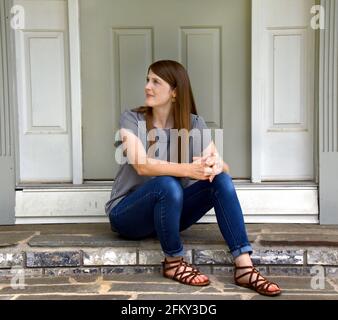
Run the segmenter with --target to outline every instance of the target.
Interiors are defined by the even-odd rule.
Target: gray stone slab
[[[120,282],[139,283],[152,283],[169,284],[173,284],[173,283],[173,281],[167,278],[163,277],[161,273],[157,273],[155,274],[122,274],[118,275],[114,274],[108,274],[103,276],[103,280],[107,281],[116,282]],[[174,283],[174,284],[178,284],[179,283]]]
[[[36,285],[41,284],[39,285],[50,284],[70,284],[69,277],[57,277],[49,278],[45,277],[39,278],[26,278],[26,276],[23,280],[25,285]],[[0,284],[10,286],[11,284],[11,279],[2,279],[1,281],[0,279]]]
[[[222,266],[213,266],[213,270],[212,274],[217,275],[228,276],[233,277],[234,271],[234,267]],[[268,268],[264,266],[256,266],[257,269],[261,272],[265,274],[269,273],[268,272]]]
[[[283,264],[296,265],[303,265],[304,259],[304,250],[300,249],[299,250],[277,249],[261,249],[255,250],[251,256],[252,261],[255,265],[266,264],[278,264],[285,265]]]
[[[0,279],[5,279],[12,278],[14,273],[21,269],[24,270],[24,274],[26,278],[42,277],[43,275],[43,269],[39,268],[35,269],[31,269],[19,267],[13,267],[15,268],[7,269],[1,269],[0,272]]]
[[[139,262],[140,265],[155,265],[160,264],[162,263],[160,262],[164,260],[164,255],[162,251],[156,250],[138,250]],[[192,251],[190,250],[185,250],[185,259],[188,263],[192,263]]]
[[[26,252],[27,261],[26,263],[27,267],[51,267],[80,266],[81,261],[80,260],[80,252],[76,251],[65,251],[61,252]]]
[[[103,276],[103,279],[111,277],[113,275],[121,274],[125,274],[129,275],[130,274],[149,274],[160,273],[162,267],[158,266],[118,266],[116,267],[103,267],[101,268],[101,272]]]
[[[0,247],[11,247],[16,246],[21,242],[23,242],[28,239],[35,234],[33,233],[35,232],[0,232]]]
[[[266,245],[279,246],[338,246],[338,233],[332,234],[316,234],[310,233],[296,234],[292,233],[276,234],[268,234],[262,233],[259,238],[259,243],[264,246]]]
[[[191,244],[191,245],[204,243],[213,244],[217,244],[226,245],[225,241],[223,237],[217,224],[204,224],[200,225],[199,224],[192,226],[188,229],[181,232],[181,239],[184,244]],[[258,233],[250,232],[249,231],[248,236],[250,242],[254,242],[256,239]]]
[[[100,279],[98,275],[86,275],[78,276],[74,275],[73,277],[70,277],[71,282],[74,284],[75,282],[78,283],[84,284],[85,283],[91,283],[96,282]]]
[[[205,287],[200,290],[200,293],[222,293],[222,290],[219,289],[215,287],[214,288],[212,282],[209,286]]]
[[[194,250],[194,260],[193,260],[195,264],[233,264],[233,260],[231,254],[225,250],[196,250],[198,249]]]
[[[140,294],[137,296],[137,300],[191,300],[241,300],[241,296],[237,294],[229,294],[225,295],[225,294],[221,295],[213,294],[193,294],[189,295],[185,294],[178,295],[180,294]]]
[[[338,299],[338,295],[326,294],[319,294],[299,293],[295,294],[289,293],[282,293],[281,295],[274,297],[268,297],[261,295],[257,295],[253,296],[251,300],[336,300]]]
[[[289,233],[298,234],[304,233],[305,234],[327,234],[338,233],[338,226],[330,225],[307,224],[259,224],[261,227],[261,233],[272,234],[276,234],[280,233],[285,234]],[[248,229],[251,227],[248,225]]]
[[[109,223],[97,223],[93,224],[89,223],[87,224],[36,224],[24,225],[4,226],[0,226],[0,231],[9,232],[20,232],[27,231],[38,232],[41,234],[58,234],[56,233],[65,234],[100,234],[107,233],[111,232],[110,225]],[[114,236],[118,237],[118,233],[113,233]]]
[[[82,276],[80,275],[93,276],[98,275],[101,273],[100,268],[46,268],[44,272],[45,276],[55,277],[64,276]]]
[[[3,268],[7,268],[18,267],[23,266],[23,261],[24,261],[22,253],[17,253],[6,251],[1,251],[0,254],[0,269]]]
[[[307,267],[301,266],[297,267],[293,266],[270,266],[268,267],[269,271],[269,275],[282,276],[310,276],[311,272],[311,267]]]
[[[194,286],[190,286],[182,284],[172,281],[171,283],[162,284],[160,283],[141,283],[143,282],[132,283],[128,282],[124,283],[113,283],[109,292],[152,292],[167,293],[165,292],[180,293],[191,293],[200,291],[202,287]]]
[[[5,296],[0,296],[0,300],[9,300],[13,299],[13,296],[3,295]]]
[[[133,247],[141,245],[139,241],[124,240],[118,239],[112,236],[112,232],[100,235],[96,234],[90,235],[67,235],[63,234],[39,235],[32,238],[28,243],[32,247]]]
[[[333,279],[338,279],[338,268],[336,267],[325,267],[325,273],[328,278]]]
[[[136,258],[136,249],[126,248],[101,248],[103,249],[92,250],[94,249],[83,250],[83,266],[95,266],[116,265],[135,265],[137,261]]]
[[[307,251],[307,263],[311,265],[313,264],[326,265],[338,265],[338,251],[334,249],[321,248],[323,249],[311,249]]]
[[[105,295],[101,294],[93,295],[65,295],[59,294],[61,295],[42,295],[44,296],[38,295],[23,295],[16,298],[15,300],[128,300],[132,297],[129,295]]]
[[[100,286],[95,284],[88,284],[82,285],[77,285],[28,285],[23,289],[18,289],[16,290],[10,287],[5,287],[0,290],[0,295],[17,294],[31,294],[66,293],[98,293]]]
[[[267,279],[278,284],[283,291],[287,293],[294,293],[298,292],[325,294],[323,293],[330,294],[334,294],[336,293],[335,289],[328,281],[324,279],[324,289],[312,289],[313,283],[313,278],[304,276],[300,277],[283,277],[267,276],[263,274]],[[251,293],[255,291],[237,286],[239,290],[244,290],[248,293]],[[215,276],[217,280],[221,282],[224,281],[224,278],[219,276]],[[227,285],[225,285],[224,289],[228,290],[229,286]],[[234,282],[231,278],[230,282],[234,284]]]

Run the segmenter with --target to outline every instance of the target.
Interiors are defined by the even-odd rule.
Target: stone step
[[[163,255],[158,238],[153,238],[136,241],[121,238],[117,233],[111,233],[109,223],[99,224],[31,225],[24,225],[0,227],[0,277],[10,277],[16,269],[25,269],[25,276],[53,276],[81,274],[101,275],[151,273],[159,273]],[[289,276],[304,275],[308,276],[314,272],[322,272],[333,276],[338,275],[338,227],[302,224],[247,224],[247,231],[254,250],[252,257],[254,262],[265,274]],[[205,272],[212,275],[223,274],[232,274],[232,258],[219,230],[217,224],[196,224],[180,234],[186,251],[186,260],[196,265]]]

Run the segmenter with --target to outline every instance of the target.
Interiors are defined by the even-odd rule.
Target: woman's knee
[[[183,188],[178,178],[171,176],[160,176],[155,178],[158,183],[159,190],[165,194],[165,196],[168,196],[174,199],[179,201],[183,201]]]
[[[234,185],[232,179],[232,177],[228,174],[224,172],[223,172],[219,174],[213,179],[213,185],[217,188],[221,188],[219,187],[226,189],[226,191],[233,191],[235,190]]]

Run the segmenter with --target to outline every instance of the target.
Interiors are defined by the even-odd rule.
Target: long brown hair
[[[172,90],[176,88],[176,101],[172,103],[174,122],[174,128],[179,130],[185,129],[189,132],[191,129],[190,113],[197,115],[197,112],[190,81],[188,74],[184,66],[177,62],[172,60],[160,60],[150,65],[148,69],[148,74],[150,70],[169,84]],[[154,128],[153,123],[153,118],[152,107],[146,106],[142,106],[131,110],[145,114],[147,133]],[[183,159],[181,156],[181,145],[182,141],[180,136],[178,142],[178,162],[181,163],[184,158],[187,162],[187,156],[185,153]],[[183,140],[184,145],[189,144],[189,137],[183,137],[184,141]],[[151,141],[149,147],[157,142],[155,141]]]

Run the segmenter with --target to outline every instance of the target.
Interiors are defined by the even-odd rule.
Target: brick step
[[[154,238],[137,241],[123,239],[116,233],[112,233],[108,224],[27,225],[0,227],[0,277],[7,277],[13,274],[13,269],[24,268],[26,276],[55,276],[77,274],[106,275],[121,274],[156,273],[160,273],[160,263],[163,259],[163,255],[158,239]],[[254,250],[252,258],[256,266],[266,274],[291,276],[300,275],[309,275],[315,272],[322,272],[327,275],[338,276],[338,227],[301,224],[247,224],[247,231]],[[232,258],[218,228],[217,224],[196,224],[181,234],[186,252],[186,260],[198,266],[200,270],[209,274],[232,274]]]

